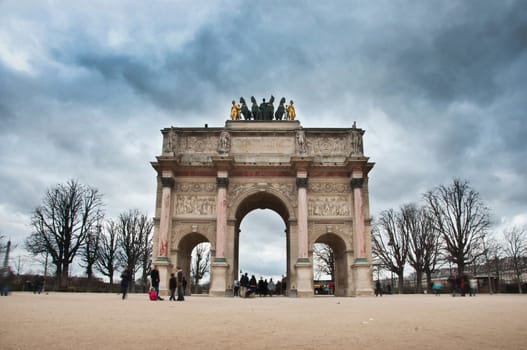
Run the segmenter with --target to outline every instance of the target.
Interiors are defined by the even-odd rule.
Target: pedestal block
[[[209,296],[219,296],[223,297],[227,295],[227,272],[230,265],[224,261],[216,261],[211,264],[211,275]]]
[[[291,291],[291,297],[295,294],[299,297],[310,297],[314,296],[312,281],[313,276],[312,265],[309,260],[303,261],[305,259],[301,259],[295,264],[296,272],[296,285],[292,286]]]
[[[352,296],[360,296],[373,295],[372,283],[371,278],[372,278],[371,269],[371,264],[365,259],[357,259],[351,268],[353,277],[354,283],[352,290]]]

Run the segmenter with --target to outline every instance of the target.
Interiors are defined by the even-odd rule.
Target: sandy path
[[[294,299],[281,297],[245,299],[233,298],[187,297],[185,302],[179,303],[166,301],[150,302],[145,295],[131,295],[124,302],[116,294],[73,294],[51,293],[47,295],[35,295],[24,293],[13,293],[10,297],[0,297],[0,349],[227,349],[362,349],[519,349],[527,347],[527,295],[479,295],[473,298],[463,297],[416,295],[352,298],[319,297],[304,299]]]

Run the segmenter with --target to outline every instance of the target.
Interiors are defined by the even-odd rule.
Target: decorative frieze
[[[311,193],[345,193],[350,191],[350,185],[346,183],[323,182],[315,182],[311,181],[309,184],[308,189]]]
[[[182,195],[181,195],[177,195],[177,202],[175,207],[176,215],[215,215],[216,211],[216,198],[213,196]]]
[[[175,187],[175,190],[180,193],[184,193],[193,192],[197,193],[210,192],[215,192],[216,188],[215,184],[211,182],[207,183],[189,182],[178,182]]]
[[[349,203],[346,196],[327,196],[325,197],[310,197],[308,203],[308,212],[310,216],[350,216],[351,214]]]
[[[311,155],[335,156],[337,155],[346,156],[350,153],[350,149],[349,141],[348,137],[340,136],[328,137],[324,137],[310,136],[308,143],[307,141],[308,153]]]

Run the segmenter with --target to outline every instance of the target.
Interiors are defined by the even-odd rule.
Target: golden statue
[[[286,105],[286,109],[287,117],[288,120],[294,120],[296,116],[296,114],[294,104],[292,100],[291,100],[289,105]]]
[[[237,105],[235,101],[236,100],[233,100],[230,114],[231,120],[239,120],[240,118],[240,105]]]

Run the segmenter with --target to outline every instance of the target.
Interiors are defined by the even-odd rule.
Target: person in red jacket
[[[157,295],[156,290],[152,287],[151,287],[148,293],[149,297],[150,300],[152,301],[156,301],[157,299]]]

